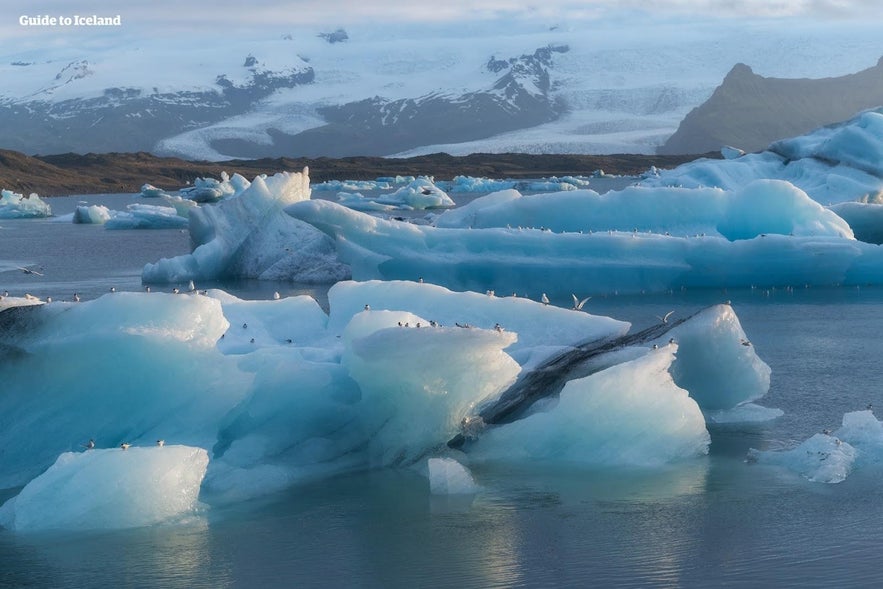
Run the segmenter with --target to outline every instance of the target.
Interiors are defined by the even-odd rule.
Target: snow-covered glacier
[[[461,458],[486,461],[530,459],[566,445],[572,449],[561,454],[588,464],[659,464],[704,455],[709,441],[702,414],[706,406],[737,406],[763,395],[768,387],[768,367],[739,342],[743,331],[714,327],[735,322],[729,306],[711,309],[673,328],[661,344],[631,343],[596,366],[575,373],[561,394],[530,407],[525,419],[474,429],[476,411],[498,399],[523,374],[541,367],[544,359],[593,342],[617,342],[628,336],[628,323],[522,299],[451,290],[420,282],[341,282],[330,290],[328,315],[308,296],[249,302],[214,289],[207,294],[111,293],[89,302],[16,305],[14,300],[0,299],[0,342],[5,360],[0,366],[4,394],[0,400],[0,489],[24,488],[0,510],[0,524],[13,529],[136,527],[193,515],[208,505],[242,500],[333,473],[376,467],[417,465],[429,458],[450,456],[449,439],[466,431],[473,441]],[[714,398],[714,378],[729,378],[726,371],[707,371],[705,383],[682,377],[710,362],[690,350],[702,339],[716,363],[740,366],[739,392]],[[439,462],[431,480],[456,476],[455,493],[471,487],[464,473]],[[594,416],[577,428],[578,415]],[[657,419],[662,413],[678,416],[674,421]],[[530,434],[551,425],[541,436]]]

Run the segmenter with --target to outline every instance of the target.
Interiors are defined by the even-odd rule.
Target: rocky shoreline
[[[14,151],[0,150],[0,187],[22,193],[35,192],[41,196],[57,196],[75,194],[120,193],[138,192],[145,182],[167,190],[177,189],[202,176],[218,177],[223,170],[231,174],[237,172],[250,179],[261,173],[272,174],[284,170],[297,171],[308,165],[313,182],[350,179],[372,179],[382,176],[409,175],[431,175],[440,180],[447,180],[459,175],[499,178],[531,178],[570,175],[589,175],[601,169],[607,174],[628,175],[640,174],[652,167],[669,168],[704,156],[688,155],[664,155],[618,154],[611,155],[535,154],[474,154],[467,156],[454,156],[439,154],[407,158],[357,157],[335,158],[282,158],[215,162],[191,161],[175,158],[158,157],[148,153],[66,154],[43,156],[30,156]],[[720,157],[719,154],[707,154],[703,157]]]

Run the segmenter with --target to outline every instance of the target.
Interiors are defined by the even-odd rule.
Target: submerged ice
[[[446,441],[469,427],[478,408],[500,396],[522,372],[536,368],[541,359],[586,342],[619,339],[629,330],[626,323],[517,298],[449,290],[416,282],[344,282],[329,292],[330,315],[307,296],[268,301],[244,301],[217,290],[202,294],[112,293],[85,303],[56,303],[4,310],[0,343],[7,359],[0,367],[5,392],[0,401],[0,488],[25,487],[1,512],[4,525],[17,529],[55,527],[105,527],[142,525],[191,513],[194,505],[186,501],[161,512],[149,490],[124,490],[143,506],[144,520],[133,519],[115,494],[82,494],[83,480],[112,481],[157,475],[158,469],[177,468],[156,491],[190,497],[194,484],[207,504],[241,500],[333,473],[380,466],[425,464],[424,460],[447,456]],[[717,404],[731,406],[764,394],[767,373],[748,347],[709,340],[741,338],[728,306],[698,315],[693,336],[687,322],[680,326],[685,352],[682,360],[676,344],[635,348],[587,378],[575,374],[558,397],[545,399],[527,418],[475,431],[474,459],[494,461],[545,458],[594,464],[657,464],[702,455],[709,441],[701,413],[717,373],[704,382],[675,377],[678,360],[688,364],[679,371],[687,374],[710,362],[739,364],[748,375]],[[455,493],[468,487],[465,477],[449,463],[433,463],[434,492]],[[196,462],[125,463],[139,456],[166,457],[180,444]],[[686,353],[703,331],[713,358]],[[91,437],[108,455],[81,447]],[[148,448],[159,438],[169,442],[164,448]],[[133,444],[127,452],[117,448],[122,441]],[[441,480],[454,481],[443,491]]]

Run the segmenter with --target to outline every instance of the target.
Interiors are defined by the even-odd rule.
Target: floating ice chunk
[[[382,204],[373,199],[366,197],[360,193],[354,193],[338,192],[337,197],[339,203],[351,209],[362,211],[386,211],[398,209],[395,205]]]
[[[390,182],[379,179],[376,181],[347,180],[344,181],[336,180],[331,180],[312,185],[312,190],[317,191],[345,191],[349,192],[362,191],[384,190],[390,188]]]
[[[349,269],[336,260],[333,243],[315,229],[284,214],[282,210],[286,205],[310,198],[309,179],[305,168],[304,173],[281,173],[269,178],[258,177],[242,192],[212,207],[201,207],[191,212],[189,228],[194,248],[193,253],[145,265],[141,278],[146,282],[179,282],[227,277],[244,277],[281,280],[285,279],[311,283],[332,282],[349,277]]]
[[[869,454],[883,455],[883,423],[878,421],[871,410],[866,410],[847,413],[843,416],[842,425],[834,434],[838,437],[863,451],[867,450]]]
[[[348,343],[341,362],[362,391],[361,415],[364,429],[370,434],[369,453],[371,465],[392,465],[412,462],[456,435],[463,419],[472,413],[476,404],[500,393],[515,380],[520,366],[502,350],[516,340],[514,333],[480,329],[462,329],[455,327],[379,327],[374,310],[361,312],[349,322],[344,338]],[[423,318],[422,325],[430,324]]]
[[[465,467],[455,460],[450,458],[430,458],[427,462],[431,493],[435,495],[475,494],[479,489],[470,472]]]
[[[129,204],[126,212],[115,212],[104,224],[106,229],[182,229],[188,226],[187,218],[180,216],[175,208],[141,204]]]
[[[399,205],[406,205],[415,209],[421,209],[451,207],[455,206],[455,202],[428,177],[420,177],[403,187],[390,194],[379,197],[375,201],[382,204]]]
[[[499,191],[513,188],[517,182],[513,180],[498,180],[480,177],[460,176],[455,176],[452,181],[448,183],[447,192],[461,193],[468,192],[486,192]]]
[[[856,449],[848,443],[830,435],[820,433],[813,436],[795,448],[787,451],[760,451],[753,449],[749,451],[748,461],[783,466],[814,482],[839,483],[846,479],[853,468],[857,455]]]
[[[602,232],[615,231],[666,234],[681,236],[698,234],[720,236],[730,240],[748,239],[764,234],[799,235],[823,235],[853,237],[852,231],[845,221],[809,198],[805,193],[787,182],[775,181],[756,181],[738,190],[633,187],[603,194],[588,190],[522,196],[514,191],[495,193],[475,200],[464,207],[445,212],[435,221],[438,227],[470,227],[477,228],[504,227],[545,228],[555,232]]]
[[[770,227],[806,231],[807,235],[762,234],[754,238],[731,241],[723,237],[704,236],[684,237],[654,233],[633,232],[558,233],[549,231],[496,228],[479,230],[422,226],[371,217],[327,201],[307,201],[288,206],[286,212],[316,227],[336,240],[338,258],[351,266],[354,280],[422,278],[455,289],[509,293],[522,289],[524,284],[541,284],[550,297],[569,297],[572,292],[583,296],[609,293],[660,292],[683,287],[717,288],[763,286],[858,284],[883,284],[883,249],[841,235],[849,226],[830,211],[824,212],[828,219],[809,217],[800,222],[772,220]],[[728,225],[726,231],[736,239],[755,229],[745,207],[744,224]],[[759,183],[760,189],[792,194],[795,189],[783,183]],[[838,235],[813,236],[820,226]],[[657,214],[666,207],[660,202]]]
[[[77,453],[65,453],[45,472],[27,484],[19,494],[0,508],[0,525],[15,531],[30,531],[52,529],[116,529],[146,526],[193,514],[198,506],[199,489],[208,464],[208,453],[202,448],[172,445],[161,447],[132,447],[128,449],[98,449]]]
[[[33,218],[39,218],[51,216],[51,209],[50,205],[39,198],[39,196],[33,193],[27,196],[3,189],[0,193],[0,219]]]
[[[687,187],[711,186],[731,190],[757,179],[777,179],[789,181],[805,191],[815,201],[824,204],[852,201],[875,201],[883,192],[883,110],[878,109],[862,113],[850,120],[840,124],[823,127],[802,136],[775,142],[765,152],[748,154],[732,159],[716,160],[700,159],[643,179],[642,184]]]
[[[167,196],[167,193],[162,189],[156,187],[149,183],[145,183],[141,188],[140,193],[141,198],[157,198],[161,196]]]
[[[769,390],[771,369],[756,353],[731,306],[727,305],[716,305],[700,312],[690,320],[672,329],[662,339],[672,339],[677,343],[678,351],[670,371],[677,385],[689,391],[692,397],[704,411],[715,411],[732,409],[742,404],[763,397]]]
[[[112,214],[110,210],[105,206],[101,205],[82,205],[77,207],[72,217],[72,222],[76,224],[104,224],[111,218]]]
[[[653,466],[706,454],[710,440],[700,408],[684,389],[677,387],[669,373],[675,346],[666,346],[637,359],[617,365],[584,378],[569,381],[561,392],[558,402],[545,404],[542,409],[520,420],[486,430],[470,450],[470,456],[479,460],[515,461],[519,460],[600,465],[622,465]]]
[[[221,172],[221,181],[213,178],[196,178],[192,187],[185,188],[179,191],[180,195],[193,201],[203,203],[216,201],[233,196],[241,192],[247,188],[249,184],[247,180],[238,174],[234,174],[233,180],[228,176],[226,172]]]

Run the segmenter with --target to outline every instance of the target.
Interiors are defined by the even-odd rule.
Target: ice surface
[[[504,227],[545,228],[555,232],[602,232],[611,231],[669,234],[677,236],[697,235],[720,236],[730,240],[749,239],[764,234],[778,234],[799,236],[839,236],[851,238],[853,233],[845,221],[810,199],[804,192],[784,181],[753,181],[738,190],[631,187],[621,191],[611,191],[602,195],[590,190],[522,196],[515,191],[492,194],[478,199],[463,207],[443,213],[435,224],[440,227],[471,227],[475,228]]]
[[[348,269],[334,260],[332,241],[306,224],[295,220],[281,212],[284,206],[310,197],[308,172],[305,168],[303,173],[280,173],[268,178],[257,177],[248,187],[215,206],[201,207],[191,212],[189,226],[191,239],[195,247],[192,253],[146,265],[142,273],[144,282],[181,282],[229,277],[241,277],[296,280],[302,282],[331,282],[348,277]]]
[[[141,204],[129,204],[125,212],[114,212],[104,224],[106,229],[182,229],[188,227],[188,218],[180,216],[178,210],[172,207]]]
[[[768,451],[750,450],[748,457],[749,461],[779,465],[794,471],[814,482],[839,483],[846,479],[852,471],[883,462],[883,423],[877,420],[873,412],[869,409],[844,414],[841,427],[833,432],[827,431],[816,434],[793,449],[785,451]]]
[[[697,160],[644,180],[643,184],[688,187],[710,186],[731,190],[743,186],[755,179],[779,179],[788,181],[806,192],[811,198],[824,205],[848,201],[877,202],[883,197],[883,118],[883,110],[864,112],[844,123],[821,128],[806,135],[773,143],[767,151],[724,160]]]
[[[116,529],[146,526],[193,514],[197,510],[200,486],[209,461],[206,449],[168,444],[164,446],[101,449],[63,453],[47,471],[29,482],[19,494],[0,508],[0,525],[14,531],[31,531],[53,529]]]
[[[706,454],[710,440],[700,408],[684,389],[678,387],[667,372],[673,360],[677,345],[667,345],[635,360],[622,363],[587,377],[570,381],[565,386],[557,403],[548,403],[536,412],[518,421],[489,429],[479,438],[469,453],[479,460],[512,461],[522,460],[597,465],[656,465]]]
[[[205,294],[111,293],[93,301],[5,309],[0,326],[0,343],[7,361],[0,365],[0,448],[0,489],[26,485],[51,466],[60,454],[80,449],[91,437],[104,449],[127,441],[139,447],[159,440],[206,449],[211,460],[201,486],[202,500],[211,504],[242,500],[335,473],[389,465],[414,465],[446,454],[446,442],[460,432],[478,406],[501,395],[524,369],[581,342],[614,339],[629,330],[626,323],[520,298],[485,293],[455,292],[424,282],[337,283],[329,292],[330,314],[326,315],[314,300],[304,296],[249,302],[214,289]],[[654,465],[703,453],[707,440],[700,406],[671,378],[679,364],[683,379],[705,372],[695,386],[722,391],[707,396],[725,407],[759,395],[763,388],[763,365],[748,348],[731,342],[743,334],[729,307],[721,307],[682,326],[683,355],[666,342],[656,350],[638,348],[609,362],[607,370],[566,384],[558,402],[550,401],[528,419],[493,428],[474,445],[483,460],[531,460],[538,457],[587,463]],[[732,365],[738,377],[723,367],[712,370],[711,363]],[[736,387],[712,382],[715,378],[736,380]],[[711,354],[696,353],[704,339]]]
[[[477,492],[478,488],[470,472],[459,462],[451,458],[430,458],[427,462],[431,493],[435,495],[452,495],[473,494]]]
[[[146,182],[141,188],[140,192],[140,196],[146,198],[156,198],[167,194],[164,190],[156,187]]]
[[[112,214],[110,210],[105,206],[101,205],[82,205],[77,207],[72,217],[72,222],[79,224],[104,224],[111,218]]]
[[[377,203],[399,206],[406,206],[416,209],[422,209],[452,207],[456,204],[446,193],[437,186],[430,177],[420,177],[390,194],[382,195],[376,199]]]
[[[26,196],[4,189],[0,193],[0,219],[33,218],[47,217],[51,215],[51,208],[49,204],[40,199],[38,195],[32,193]]]
[[[883,249],[842,236],[811,234],[817,231],[826,233],[846,230],[836,216],[829,215],[782,183],[760,183],[761,188],[783,189],[799,203],[797,223],[786,218],[766,219],[760,224],[753,222],[747,206],[737,210],[720,229],[735,240],[709,235],[682,235],[636,231],[604,231],[592,233],[558,232],[540,229],[496,228],[483,229],[445,228],[378,219],[326,201],[305,201],[286,208],[288,213],[311,224],[336,240],[338,259],[351,266],[354,279],[423,279],[458,290],[513,292],[539,299],[541,292],[522,292],[525,284],[539,285],[551,297],[616,293],[663,292],[679,288],[784,287],[799,285],[876,284],[883,282]],[[788,233],[763,233],[751,239],[735,239],[749,235],[762,227]],[[800,211],[809,212],[802,223]],[[790,235],[792,230],[809,235]]]
[[[717,305],[704,310],[690,320],[670,330],[663,339],[673,339],[678,344],[678,354],[670,368],[671,375],[677,385],[689,391],[690,395],[704,411],[717,411],[731,409],[764,396],[769,390],[771,369],[756,353],[731,306],[727,305]]]
[[[748,457],[749,461],[783,466],[798,473],[813,482],[838,483],[846,479],[852,470],[858,453],[854,447],[834,436],[822,433],[818,433],[791,450],[776,452],[751,450]]]
[[[178,192],[184,197],[199,203],[213,202],[236,195],[244,190],[248,187],[249,183],[246,179],[236,173],[232,179],[225,172],[221,172],[221,181],[213,178],[196,178],[192,187],[182,189]]]

